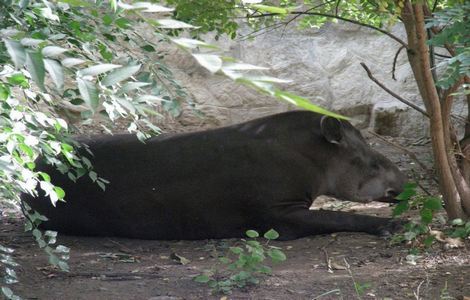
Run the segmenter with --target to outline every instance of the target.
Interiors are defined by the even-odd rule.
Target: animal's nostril
[[[391,188],[390,188],[386,190],[385,195],[386,197],[390,197],[393,198],[399,195],[399,194],[400,193],[395,190]]]

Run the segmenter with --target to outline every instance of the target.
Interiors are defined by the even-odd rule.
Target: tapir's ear
[[[321,132],[322,134],[328,142],[336,144],[339,144],[343,136],[343,127],[341,122],[337,119],[332,117],[326,116],[322,116],[321,120],[320,121]]]

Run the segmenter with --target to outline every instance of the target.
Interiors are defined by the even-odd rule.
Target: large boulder
[[[222,39],[216,42],[228,55],[246,62],[271,68],[269,75],[292,80],[291,84],[285,84],[283,88],[309,99],[314,103],[353,118],[352,123],[361,128],[368,128],[385,135],[413,137],[421,137],[427,134],[427,120],[419,113],[395,99],[370,80],[360,63],[364,62],[379,80],[406,99],[421,105],[416,85],[404,50],[398,56],[395,73],[396,80],[392,79],[392,71],[393,59],[400,45],[389,37],[367,28],[348,23],[330,23],[319,29],[298,29],[289,27],[263,34],[253,39],[237,40]],[[185,110],[178,122],[184,126],[215,126],[231,124],[261,116],[292,109],[291,105],[261,94],[250,88],[237,84],[221,75],[213,75],[197,64],[192,57],[181,51],[176,51],[167,57],[168,64],[172,66],[177,79],[187,88],[197,107],[206,116],[202,118],[190,110]],[[393,34],[405,39],[405,34],[401,25],[396,25],[392,30]],[[250,29],[246,29],[242,32],[248,33]]]

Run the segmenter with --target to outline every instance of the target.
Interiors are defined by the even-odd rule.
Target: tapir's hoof
[[[406,224],[406,221],[401,219],[390,219],[390,221],[385,225],[380,227],[379,230],[379,235],[382,237],[389,237],[398,232],[402,230],[404,225]]]

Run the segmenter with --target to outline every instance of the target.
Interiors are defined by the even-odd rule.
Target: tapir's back
[[[38,169],[51,174],[53,184],[63,187],[66,193],[66,203],[59,202],[55,209],[43,195],[38,199],[22,196],[33,208],[49,217],[46,228],[73,234],[123,236],[156,239],[189,239],[227,237],[234,236],[234,231],[242,233],[247,226],[254,228],[268,224],[258,212],[267,210],[274,200],[269,196],[293,198],[298,195],[285,195],[309,186],[309,178],[300,170],[305,167],[304,158],[287,149],[274,137],[259,137],[267,128],[262,123],[255,128],[248,128],[250,124],[200,132],[175,135],[159,136],[142,143],[134,135],[119,135],[78,139],[88,145],[93,154],[90,159],[97,174],[110,182],[103,191],[85,175],[75,183],[48,165],[38,164]]]

